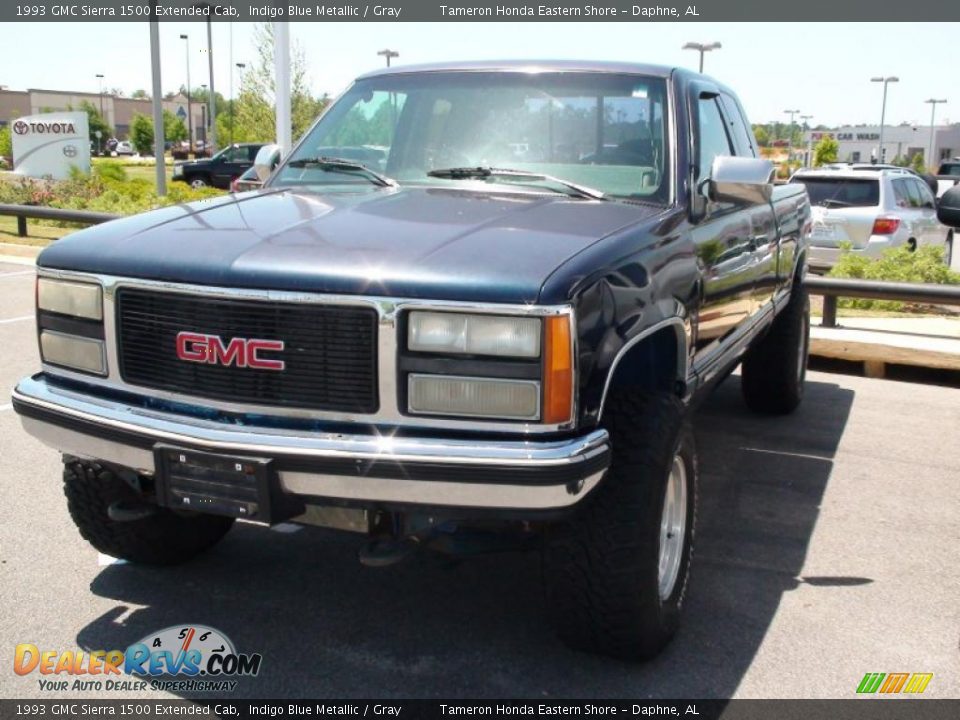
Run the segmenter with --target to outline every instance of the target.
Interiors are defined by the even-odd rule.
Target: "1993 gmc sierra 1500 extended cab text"
[[[306,522],[366,532],[360,558],[369,564],[391,563],[415,547],[447,547],[494,535],[541,547],[548,612],[559,635],[573,647],[625,658],[652,658],[675,634],[687,589],[697,503],[697,462],[688,420],[700,397],[741,363],[744,401],[761,413],[788,413],[802,401],[810,315],[803,285],[811,211],[803,185],[773,186],[773,166],[760,157],[741,104],[729,88],[687,70],[633,64],[484,62],[387,69],[361,77],[321,117],[257,191],[162,209],[77,232],[46,249],[38,259],[37,317],[43,371],[17,385],[12,401],[27,431],[63,454],[68,508],[83,537],[104,553],[149,565],[183,562],[219,541],[237,517],[263,523]]]

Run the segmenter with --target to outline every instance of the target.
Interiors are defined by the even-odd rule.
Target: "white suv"
[[[945,260],[949,264],[952,256],[953,230],[939,223],[936,214],[936,200],[928,185],[914,173],[907,170],[880,167],[871,169],[831,168],[799,171],[791,178],[791,182],[805,184],[811,201],[813,226],[809,261],[811,269],[822,272],[831,268],[839,257],[842,245],[849,244],[852,252],[874,258],[879,257],[884,250],[905,245],[914,248],[925,245],[944,245]]]

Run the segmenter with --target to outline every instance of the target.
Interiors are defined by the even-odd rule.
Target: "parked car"
[[[812,269],[823,272],[830,269],[839,259],[842,247],[849,245],[851,253],[877,259],[885,250],[902,246],[916,248],[925,245],[939,245],[944,247],[945,261],[950,264],[953,247],[953,230],[941,224],[937,219],[936,199],[927,183],[914,172],[896,167],[857,169],[836,168],[798,171],[791,179],[791,183],[805,185],[813,208],[813,224],[809,262]]]
[[[117,156],[131,156],[135,154],[135,149],[130,141],[118,141],[112,153]]]
[[[46,248],[38,258],[38,333],[43,371],[19,382],[11,401],[28,431],[64,454],[67,508],[83,537],[107,555],[150,565],[183,563],[221,540],[237,517],[267,525],[291,520],[360,532],[360,561],[377,566],[398,562],[416,551],[541,546],[547,611],[556,630],[571,646],[624,658],[651,658],[675,635],[686,600],[698,496],[696,452],[689,420],[699,401],[740,363],[746,405],[762,413],[789,414],[803,400],[810,309],[804,285],[811,208],[802,182],[773,187],[774,165],[761,157],[742,106],[730,88],[688,69],[623,63],[536,62],[526,60],[383,69],[357,79],[271,174],[269,147],[259,150],[256,166],[265,191],[154,211],[76,232]],[[518,143],[572,149],[563,158],[504,165]],[[383,147],[382,169],[338,152]],[[597,162],[576,162],[610,138],[620,147]]]
[[[257,153],[264,143],[235,143],[223,149],[211,158],[180,162],[174,164],[172,176],[173,180],[189,183],[193,188],[211,186],[229,190],[231,182],[252,167]]]
[[[960,159],[955,159],[941,163],[936,175],[937,185],[936,193],[938,198],[942,196],[946,192],[960,183]]]

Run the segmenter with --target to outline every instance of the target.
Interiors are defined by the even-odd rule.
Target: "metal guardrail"
[[[13,216],[17,218],[18,237],[27,237],[27,225],[26,221],[28,218],[54,220],[92,225],[103,223],[122,217],[116,214],[39,206],[25,205],[0,204],[0,216]]]
[[[821,277],[808,275],[804,282],[804,286],[810,294],[823,296],[824,300],[821,326],[826,327],[836,327],[837,305],[838,299],[842,297],[960,306],[960,285],[944,285]]]

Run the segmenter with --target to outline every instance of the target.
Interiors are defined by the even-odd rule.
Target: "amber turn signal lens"
[[[558,424],[570,421],[573,410],[573,348],[571,330],[571,318],[566,315],[545,318],[546,328],[544,362],[544,404],[542,421],[547,424]]]

